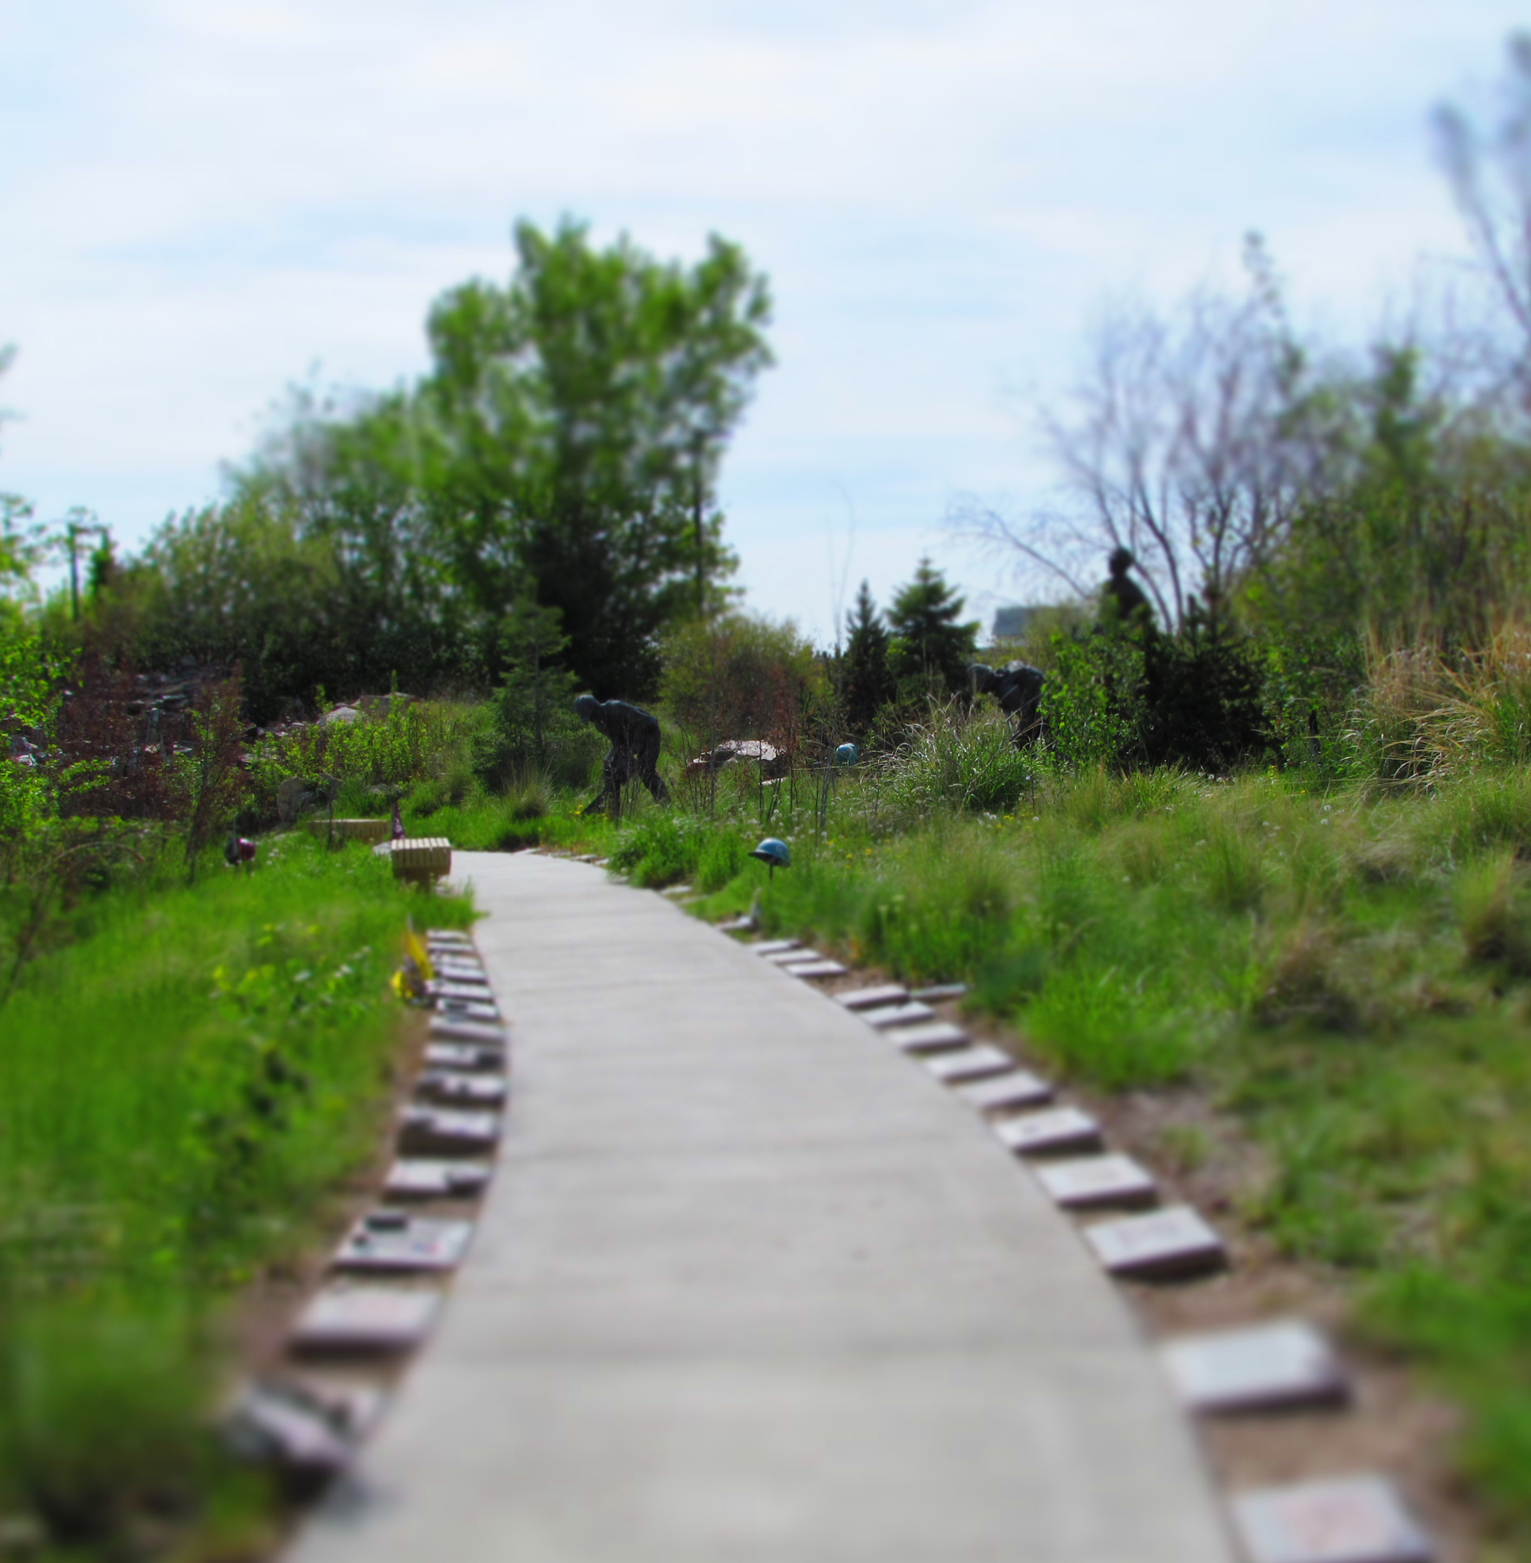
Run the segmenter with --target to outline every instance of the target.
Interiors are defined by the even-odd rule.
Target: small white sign
[[[1430,1563],[1436,1554],[1430,1542],[1404,1508],[1390,1483],[1380,1476],[1366,1475],[1347,1479],[1249,1491],[1233,1498],[1232,1512],[1251,1563]]]

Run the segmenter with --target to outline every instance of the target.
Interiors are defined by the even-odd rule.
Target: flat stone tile
[[[835,995],[836,1001],[844,1007],[853,1011],[858,1011],[906,1001],[909,997],[908,989],[902,984],[886,984],[851,991]]]
[[[441,1103],[450,1106],[477,1107],[499,1106],[507,1095],[507,1085],[502,1075],[432,1069],[423,1073],[417,1083],[416,1093],[421,1100]]]
[[[1322,1333],[1303,1320],[1288,1320],[1251,1327],[1186,1336],[1164,1343],[1158,1350],[1178,1398],[1189,1410],[1206,1413],[1247,1412],[1304,1405],[1340,1403],[1348,1397],[1349,1385],[1345,1369]]]
[[[484,1023],[494,1023],[503,1019],[496,1003],[452,998],[436,1000],[436,1013]]]
[[[427,983],[426,992],[438,1001],[457,999],[480,1003],[488,996],[489,986],[485,979],[474,981],[440,979]]]
[[[244,1460],[275,1466],[288,1473],[319,1478],[330,1478],[349,1466],[356,1445],[321,1407],[281,1383],[254,1383],[245,1387],[222,1422],[221,1433],[226,1444]]]
[[[924,1060],[924,1066],[934,1075],[945,1083],[954,1084],[976,1081],[1006,1073],[1013,1069],[1013,1059],[999,1049],[988,1045],[983,1045],[939,1052]]]
[[[1050,1101],[1054,1094],[1052,1085],[1031,1072],[1012,1068],[1011,1073],[961,1086],[956,1093],[965,1103],[979,1111],[1034,1107]]]
[[[429,929],[426,933],[426,944],[436,943],[471,948],[473,944],[472,936],[466,932],[449,929]]]
[[[475,1043],[502,1048],[507,1040],[507,1032],[503,1025],[450,1014],[437,1014],[432,1017],[429,1026],[429,1037],[447,1042]]]
[[[678,884],[663,888],[661,894],[667,897],[682,897],[690,895],[693,890],[693,886],[689,884]]]
[[[927,1024],[903,1026],[891,1029],[886,1033],[888,1040],[901,1050],[909,1053],[932,1052],[939,1050],[965,1047],[971,1044],[971,1035],[960,1026],[944,1021],[933,1021]]]
[[[1187,1206],[1173,1206],[1162,1211],[1095,1224],[1085,1229],[1084,1236],[1103,1266],[1111,1273],[1131,1277],[1156,1278],[1195,1274],[1219,1268],[1227,1261],[1223,1241],[1195,1210]]]
[[[402,1154],[443,1155],[471,1155],[491,1148],[498,1143],[501,1130],[501,1116],[493,1112],[418,1106],[404,1108],[400,1121],[397,1146]]]
[[[801,941],[794,939],[777,939],[759,942],[751,947],[756,954],[767,959],[775,955],[802,948]]]
[[[1092,1117],[1077,1108],[1057,1107],[998,1121],[993,1126],[995,1134],[1011,1150],[1020,1155],[1058,1154],[1099,1148],[1102,1142],[1100,1127]]]
[[[792,964],[783,968],[790,975],[804,979],[825,979],[842,976],[847,973],[847,969],[843,964],[828,958]]]
[[[756,927],[755,920],[745,914],[714,925],[718,930],[729,933],[741,933],[754,931]]]
[[[937,1002],[953,1000],[964,997],[969,990],[966,983],[952,983],[931,985],[915,989],[911,995],[915,999],[928,1002]]]
[[[1248,1491],[1233,1498],[1230,1507],[1250,1563],[1430,1563],[1436,1554],[1429,1540],[1407,1512],[1389,1481],[1379,1476],[1364,1475],[1346,1479]]]
[[[488,981],[483,964],[475,959],[456,959],[438,952],[429,952],[436,971],[443,979],[460,980],[487,986]]]
[[[931,1021],[936,1018],[936,1012],[928,1005],[913,1000],[877,1007],[861,1012],[860,1018],[876,1029],[887,1029]]]
[[[292,1349],[305,1353],[393,1352],[411,1349],[423,1339],[440,1311],[441,1297],[435,1292],[375,1286],[342,1285],[319,1291],[299,1316],[289,1337]]]
[[[764,955],[763,958],[771,964],[782,965],[794,964],[803,961],[823,959],[819,951],[794,943],[786,948]]]
[[[383,1189],[385,1197],[396,1200],[435,1199],[477,1196],[488,1182],[492,1169],[488,1164],[480,1162],[418,1158],[400,1158],[393,1163],[386,1176]]]
[[[390,1209],[369,1214],[356,1224],[333,1256],[332,1265],[338,1269],[377,1271],[437,1271],[457,1268],[465,1255],[473,1234],[472,1222],[413,1217]]]
[[[424,1052],[424,1062],[429,1068],[471,1072],[494,1072],[504,1070],[505,1054],[503,1047],[489,1044],[451,1041],[429,1043]]]
[[[1151,1174],[1130,1156],[1110,1154],[1062,1161],[1038,1168],[1036,1174],[1044,1189],[1057,1204],[1066,1208],[1085,1209],[1106,1206],[1151,1206],[1158,1201],[1157,1185]]]

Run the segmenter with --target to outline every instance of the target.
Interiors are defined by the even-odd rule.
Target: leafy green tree
[[[899,590],[887,614],[892,633],[888,656],[889,669],[902,695],[921,693],[943,698],[966,687],[966,667],[974,657],[979,624],[958,622],[965,604],[927,557],[920,561],[912,581]]]
[[[853,732],[863,735],[871,725],[879,709],[895,696],[895,684],[889,669],[890,636],[870,592],[868,582],[863,580],[852,613],[847,622],[847,644],[843,654],[842,675],[846,718]]]

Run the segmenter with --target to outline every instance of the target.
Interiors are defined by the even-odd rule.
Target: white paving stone
[[[1149,1214],[1122,1218],[1086,1227],[1084,1236],[1104,1267],[1112,1273],[1128,1277],[1161,1278],[1194,1274],[1220,1268],[1226,1261],[1226,1250],[1218,1235],[1195,1210],[1187,1206],[1175,1206]]]
[[[794,944],[785,949],[764,955],[763,959],[772,964],[784,966],[823,958],[819,952],[811,948]]]
[[[995,1134],[1010,1150],[1023,1155],[1047,1155],[1094,1149],[1101,1145],[1101,1132],[1097,1122],[1082,1110],[1067,1106],[1032,1112],[995,1122],[992,1127]]]
[[[416,1093],[421,1100],[441,1103],[449,1106],[480,1107],[499,1106],[507,1095],[506,1081],[501,1075],[478,1072],[473,1073],[439,1069],[431,1069],[422,1074],[417,1084]]]
[[[1107,1206],[1141,1207],[1156,1204],[1158,1196],[1157,1185],[1151,1174],[1131,1157],[1119,1153],[1060,1161],[1037,1167],[1036,1175],[1049,1196],[1063,1208],[1086,1209]]]
[[[936,1012],[928,1005],[911,1000],[904,1002],[875,1007],[861,1012],[860,1018],[869,1025],[877,1029],[888,1029],[906,1026],[935,1020]]]
[[[366,1285],[341,1285],[318,1292],[296,1320],[289,1342],[299,1352],[389,1352],[409,1349],[421,1341],[430,1328],[440,1308],[440,1296],[433,1292]]]
[[[802,949],[801,941],[794,939],[786,938],[759,942],[749,947],[759,956],[768,959],[780,953]]]
[[[968,991],[967,985],[963,983],[934,984],[916,989],[911,996],[916,999],[932,1003],[958,999],[966,995]]]
[[[438,1107],[410,1106],[401,1113],[398,1140],[399,1151],[404,1154],[439,1155],[470,1155],[492,1147],[498,1142],[501,1130],[500,1114],[493,1112]]]
[[[975,1082],[959,1087],[956,1094],[968,1105],[980,1111],[1027,1108],[1038,1106],[1051,1100],[1054,1094],[1052,1085],[1031,1072],[1012,1068],[1010,1072],[994,1078]]]
[[[893,983],[854,990],[835,995],[836,1001],[848,1010],[857,1011],[904,1002],[910,996],[905,985]]]
[[[428,1044],[424,1053],[424,1062],[430,1069],[491,1072],[502,1070],[505,1062],[504,1048],[500,1046],[478,1042],[442,1041]]]
[[[332,1264],[336,1269],[368,1271],[431,1271],[452,1269],[460,1264],[472,1238],[472,1222],[414,1217],[391,1209],[372,1213],[356,1223],[333,1257]]]
[[[971,1044],[971,1036],[965,1029],[947,1021],[933,1021],[928,1023],[892,1028],[884,1033],[889,1041],[899,1050],[911,1053],[932,1052],[939,1050],[965,1047]]]
[[[489,1024],[497,1023],[503,1018],[498,1007],[494,1002],[467,1000],[459,997],[437,998],[435,1005],[436,1014]]]
[[[494,1021],[482,1021],[455,1015],[437,1013],[430,1021],[428,1033],[431,1038],[447,1042],[477,1043],[497,1047],[504,1047],[508,1034],[504,1024]]]
[[[924,1066],[938,1079],[949,1084],[978,1081],[1007,1073],[1013,1069],[1013,1058],[989,1044],[934,1053],[923,1060]]]
[[[400,1158],[393,1163],[385,1178],[384,1195],[392,1200],[439,1199],[473,1196],[481,1192],[493,1170],[485,1163],[450,1159]]]
[[[1162,1344],[1159,1353],[1178,1397],[1188,1409],[1199,1412],[1242,1412],[1311,1404],[1332,1404],[1346,1399],[1349,1383],[1342,1364],[1322,1333],[1303,1320],[1286,1320],[1257,1326],[1186,1336]]]
[[[1430,1563],[1436,1554],[1429,1540],[1407,1512],[1390,1483],[1380,1476],[1364,1475],[1345,1479],[1255,1490],[1235,1496],[1230,1507],[1250,1563]]]
[[[784,968],[790,975],[807,980],[826,979],[846,975],[847,969],[843,964],[828,958],[821,958],[811,961],[792,964]]]

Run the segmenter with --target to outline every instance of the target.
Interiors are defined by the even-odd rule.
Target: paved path
[[[302,1563],[1228,1563],[1221,1523],[1188,1435],[1120,1301],[1071,1229],[973,1114],[854,1016],[653,895],[613,886],[594,868],[532,855],[457,854],[488,916],[476,936],[514,1030],[511,1112],[501,1166],[444,1320],[359,1469],[308,1525],[291,1556]]]

